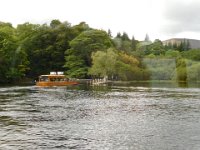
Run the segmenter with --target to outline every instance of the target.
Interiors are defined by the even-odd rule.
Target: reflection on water
[[[191,87],[165,86],[158,84],[153,86],[132,84],[127,86],[123,84],[117,85],[91,86],[82,85],[69,87],[61,87],[41,88],[33,86],[19,87],[0,87],[0,149],[67,149],[112,149],[116,150],[137,149],[181,149],[198,149],[200,146],[200,89],[197,87]]]

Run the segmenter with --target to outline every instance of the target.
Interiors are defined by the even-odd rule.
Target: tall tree
[[[105,51],[98,51],[94,53],[93,54],[92,56],[93,64],[89,71],[89,73],[96,76],[103,77],[107,76],[110,79],[114,79],[112,78],[123,80],[131,80],[138,79],[141,75],[141,69],[139,69],[139,61],[135,58],[124,53],[110,48]]]
[[[121,38],[121,34],[122,33],[118,32],[116,38]]]
[[[22,45],[23,47],[26,51],[28,55],[28,58],[30,62],[30,70],[27,75],[30,77],[36,77],[41,74],[46,74],[50,72],[51,71],[56,71],[63,70],[63,66],[65,62],[64,54],[66,49],[69,49],[69,42],[76,36],[74,31],[69,23],[67,22],[60,23],[58,20],[53,20],[51,23],[52,27],[45,24],[43,25],[39,25],[38,27],[32,26],[29,24],[21,25],[18,29],[19,37],[25,37],[25,40],[22,40]],[[25,31],[29,31],[30,36],[29,34],[22,35],[27,32]],[[29,35],[26,38],[25,35]]]
[[[87,76],[87,71],[89,66],[90,67],[92,63],[91,60],[91,53],[100,50],[104,50],[110,47],[112,47],[112,42],[108,35],[105,31],[99,30],[89,30],[84,32],[83,32],[78,36],[70,42],[70,49],[66,50],[65,54],[66,54],[65,60],[66,60],[65,66],[69,75],[73,77],[80,77],[82,78]],[[74,65],[74,61],[70,58],[75,58],[75,57],[79,58],[78,63],[77,65]],[[84,68],[82,70],[83,72],[80,71],[80,68]]]
[[[186,45],[186,50],[190,50],[191,48],[190,41],[188,39]]]
[[[176,60],[176,66],[177,78],[176,76],[177,81],[182,82],[186,82],[187,80],[187,69],[186,60],[184,59],[179,58],[177,59]]]
[[[146,34],[145,39],[144,41],[149,42],[150,40],[149,36],[150,35]]]
[[[131,43],[131,47],[133,51],[136,51],[137,42],[134,37],[135,36],[132,36]]]
[[[131,53],[132,49],[132,42],[129,38],[127,33],[123,32],[122,36],[119,32],[117,35],[113,40],[113,42],[115,46],[118,50],[121,50],[128,53]]]
[[[55,28],[59,26],[60,24],[61,26],[61,22],[58,20],[52,20],[50,24],[50,27]]]
[[[75,36],[77,36],[83,32],[89,30],[90,30],[90,29],[89,25],[85,22],[83,22],[79,23],[79,24],[72,27],[73,32]]]
[[[118,55],[114,49],[110,48],[105,51],[98,51],[92,54],[92,64],[93,64],[91,68],[89,70],[89,74],[94,75],[100,77],[106,77],[110,78],[116,74],[117,73],[116,70],[116,65],[118,57]]]
[[[20,46],[18,40],[18,39],[15,34],[15,29],[9,24],[6,23],[6,24],[1,23],[0,28],[0,82],[13,82],[19,80],[23,77],[24,77],[25,73],[28,68],[27,65],[28,65],[27,56],[25,52]]]
[[[128,34],[125,32],[124,31],[121,37],[122,40],[125,41],[130,41]]]
[[[110,29],[108,29],[108,35],[111,39],[112,37],[112,33]]]

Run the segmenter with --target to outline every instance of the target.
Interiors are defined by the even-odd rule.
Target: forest
[[[58,20],[53,20],[48,24],[33,24],[29,23],[19,24],[15,27],[10,23],[0,22],[0,83],[14,83],[21,82],[25,80],[36,80],[40,74],[48,74],[52,71],[64,71],[67,76],[71,78],[86,79],[106,77],[111,80],[129,81],[158,80],[183,81],[192,81],[196,82],[200,81],[200,49],[191,49],[189,44],[187,41],[180,44],[173,44],[165,45],[158,39],[152,42],[149,39],[148,34],[143,41],[139,41],[133,37],[130,38],[126,32],[121,33],[119,32],[114,38],[112,35],[111,30],[106,31],[92,28],[85,22],[82,22],[76,25],[71,25],[68,21],[62,22]]]

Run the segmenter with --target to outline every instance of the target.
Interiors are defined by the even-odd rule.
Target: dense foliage
[[[13,28],[11,24],[5,23],[0,23],[0,82],[13,82],[20,79],[20,78],[25,76],[25,72],[28,70],[28,66],[29,62],[27,59],[27,54],[23,48],[22,48],[18,39],[15,33],[15,29]]]
[[[91,67],[92,62],[91,61],[91,56],[92,52],[93,52],[106,49],[110,47],[112,47],[112,42],[108,35],[105,31],[92,29],[81,33],[80,35],[73,39],[70,43],[70,49],[67,49],[65,53],[66,55],[65,60],[66,58],[66,62],[64,67],[67,68],[67,74],[72,77],[76,77],[83,78],[87,77],[88,72],[88,68]]]
[[[67,22],[61,22],[58,20],[52,20],[50,24],[42,24],[44,25],[26,23],[20,24],[15,28],[9,23],[0,22],[0,83],[16,82],[26,78],[35,79],[41,74],[47,74],[51,71],[64,71],[68,76],[78,78],[88,78],[105,77],[114,80],[164,80],[187,81],[199,81],[200,69],[200,49],[190,49],[190,43],[185,40],[179,44],[163,45],[162,41],[158,39],[153,42],[151,42],[147,34],[144,41],[139,41],[134,38],[134,36],[130,39],[127,33],[118,33],[116,37],[112,37],[111,30],[105,31],[91,28],[84,22],[73,26]]]

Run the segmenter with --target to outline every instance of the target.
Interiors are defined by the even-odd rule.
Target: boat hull
[[[65,82],[36,82],[36,86],[62,86],[73,85],[77,85],[78,83],[79,82],[71,81],[67,81]]]

